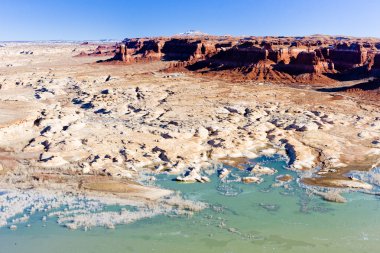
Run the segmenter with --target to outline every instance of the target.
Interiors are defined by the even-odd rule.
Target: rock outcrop
[[[380,44],[377,40],[345,37],[316,36],[306,37],[235,37],[201,35],[197,36],[184,36],[149,38],[127,39],[120,44],[113,59],[127,63],[157,60],[171,61],[168,71],[188,70],[211,75],[220,75],[229,77],[261,81],[301,83],[333,83],[343,75],[352,76],[359,71],[363,75],[369,75],[368,69],[377,74],[380,65],[377,46]]]
[[[323,56],[327,59],[330,59],[333,64],[336,70],[343,71],[357,67],[362,66],[367,62],[368,58],[367,50],[361,44],[357,43],[347,44],[349,43],[342,43],[334,46],[333,48],[325,50],[325,55]]]
[[[125,40],[120,44],[118,49],[113,59],[129,63],[134,62],[141,60],[160,60],[162,55],[161,50],[165,41],[158,39],[131,39],[129,40]]]
[[[155,39],[132,39],[123,41],[120,45],[113,59],[125,62],[149,60],[165,60],[188,61],[192,60],[205,59],[205,57],[216,52],[217,50],[215,43],[199,39],[189,38],[174,38],[170,39],[166,38],[159,38]]]
[[[289,64],[279,64],[276,66],[278,70],[280,70],[293,75],[296,75],[308,73],[314,73],[316,74],[327,73],[334,68],[327,62],[323,61],[321,57],[319,57],[316,51],[308,52],[304,51],[299,53],[296,57],[292,57]]]
[[[379,53],[375,54],[375,55],[373,59],[373,63],[371,67],[371,71],[374,76],[379,77],[380,77],[380,53]]]
[[[206,55],[209,55],[217,51],[216,50],[215,44],[205,42],[207,41],[188,39],[178,39],[174,38],[166,42],[163,47],[162,51],[164,54],[164,60],[176,60],[187,61],[195,59],[204,59]]]
[[[99,45],[93,50],[87,51],[89,52],[82,51],[77,55],[76,55],[77,57],[92,56],[112,56],[116,54],[119,47],[119,43],[115,43],[117,44],[103,44]],[[86,43],[82,43],[81,46],[85,46],[89,45],[88,41],[86,45]]]

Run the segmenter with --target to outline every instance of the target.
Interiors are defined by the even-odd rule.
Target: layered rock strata
[[[343,38],[323,36],[299,37],[245,37],[211,36],[205,35],[192,37],[171,37],[127,39],[121,43],[113,59],[127,63],[152,60],[177,61],[169,65],[169,71],[176,71],[180,68],[205,74],[233,73],[234,78],[248,79],[262,81],[269,81],[309,83],[333,83],[343,75],[352,75],[363,68],[367,69],[364,75],[370,75],[378,69],[377,39]],[[372,62],[374,71],[370,72]]]

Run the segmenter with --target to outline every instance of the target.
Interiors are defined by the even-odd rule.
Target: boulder
[[[258,175],[272,175],[276,173],[277,171],[277,170],[270,168],[262,166],[258,164],[256,164],[252,169],[251,167],[250,172],[255,174]]]
[[[201,176],[199,173],[199,170],[198,170],[194,168],[190,168],[183,176],[178,176],[176,179],[176,181],[190,183],[198,182],[203,183],[210,182],[210,180],[209,178],[205,176]]]
[[[289,182],[293,180],[293,177],[291,175],[287,174],[283,175],[280,175],[276,177],[276,181],[281,182]]]
[[[241,180],[244,183],[248,184],[252,183],[256,183],[258,184],[264,181],[262,180],[264,179],[255,176],[250,176],[246,177],[242,177]]]
[[[226,178],[230,173],[230,170],[226,169],[227,168],[222,168],[222,169],[218,171],[218,175],[220,179]]]

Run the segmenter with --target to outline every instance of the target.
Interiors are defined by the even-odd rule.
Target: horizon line
[[[236,37],[234,38],[243,37],[259,37],[257,38],[266,37],[273,37],[277,38],[286,37],[294,38],[301,37],[299,38],[310,37],[326,36],[333,37],[342,37],[362,39],[380,39],[380,37],[372,36],[360,36],[348,35],[340,34],[342,35],[321,34],[299,35],[234,35],[226,34],[222,35],[208,34],[207,33],[201,34],[197,34],[191,35],[178,33],[173,35],[161,35],[143,36],[139,36],[125,37],[122,39],[111,38],[91,39],[40,39],[30,40],[26,39],[18,40],[0,40],[0,43],[10,43],[14,42],[18,43],[37,42],[117,42],[122,41],[126,39],[151,38],[169,37],[181,37],[179,36],[188,37],[205,37],[209,36],[222,37]]]

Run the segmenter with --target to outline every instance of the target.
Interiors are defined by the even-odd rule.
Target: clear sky
[[[364,36],[380,37],[380,0],[0,0],[0,40],[51,40],[56,39],[79,40],[104,39],[122,39],[128,37],[171,35],[192,29],[211,34],[222,35],[226,34],[235,35],[301,35],[322,34]]]

